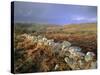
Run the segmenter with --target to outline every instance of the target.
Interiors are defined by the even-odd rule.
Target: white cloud
[[[83,20],[86,18],[82,17],[76,17],[75,21],[76,20],[80,20],[78,21]]]
[[[77,16],[75,16],[71,19],[78,21],[89,21],[87,22],[93,21],[97,21],[97,18],[95,17],[91,17],[93,18],[89,17]]]
[[[73,15],[72,20],[78,20],[76,21],[84,20],[86,18],[82,16],[74,16]]]
[[[90,18],[90,21],[97,21],[97,18]]]

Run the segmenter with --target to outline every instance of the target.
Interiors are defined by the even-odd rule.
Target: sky
[[[20,23],[39,23],[54,24],[60,24],[58,25],[69,24],[84,23],[98,22],[97,21],[97,7],[95,6],[90,6],[76,5],[60,4],[55,4],[41,3],[25,2],[14,2],[14,22],[18,23],[22,22]]]

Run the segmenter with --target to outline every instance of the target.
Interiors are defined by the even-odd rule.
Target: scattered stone
[[[63,41],[62,44],[62,50],[67,47],[67,48],[71,46],[71,43],[67,41]]]
[[[35,45],[34,43],[36,43],[36,48],[37,47],[35,50],[36,50],[38,50],[42,48],[43,50],[47,50],[48,52],[49,48],[51,52],[52,50],[52,54],[59,56],[61,59],[62,57],[62,60],[66,62],[63,63],[67,65],[73,70],[86,69],[93,69],[97,68],[97,61],[94,61],[95,54],[92,52],[88,52],[85,54],[82,52],[80,51],[83,50],[79,47],[75,46],[71,46],[71,43],[67,41],[63,41],[62,43],[56,42],[55,43],[53,39],[48,39],[45,37],[38,35],[40,36],[32,36],[27,34],[23,34],[23,35],[17,37],[17,39],[21,40],[17,45],[19,49],[21,47],[22,49],[25,48],[24,45],[25,44],[27,48],[30,44],[31,46],[30,42],[32,39],[32,45],[34,44]],[[54,68],[54,70],[58,70],[60,67],[59,63],[58,65],[57,63]],[[29,41],[27,42],[29,43],[22,43],[22,41],[24,38],[24,42],[27,41],[25,42]],[[13,49],[15,50],[13,51],[15,51],[17,47]],[[32,48],[33,48],[32,50],[34,50],[34,49],[33,45]],[[47,47],[46,49],[44,48]],[[29,52],[32,53],[31,51]],[[50,53],[49,51],[48,53]],[[45,55],[44,57],[46,57]],[[41,54],[42,56],[42,53]]]
[[[93,52],[87,52],[85,56],[85,61],[87,62],[92,61],[95,55]]]
[[[60,67],[58,66],[60,65],[56,64],[54,69],[56,70]]]
[[[79,47],[75,46],[71,46],[69,49],[69,51],[74,52],[80,52],[82,49]]]

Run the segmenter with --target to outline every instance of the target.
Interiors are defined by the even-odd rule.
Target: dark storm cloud
[[[15,22],[24,22],[39,23],[45,23],[60,24],[75,23],[79,23],[92,22],[96,22],[97,20],[97,7],[95,6],[86,6],[72,5],[56,4],[49,4],[41,3],[21,2],[15,2],[14,5],[14,10],[15,8],[14,13],[15,11],[14,16]]]

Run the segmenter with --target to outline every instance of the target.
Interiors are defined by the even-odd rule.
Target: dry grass
[[[29,39],[24,36],[22,36],[23,34],[22,35],[19,31],[19,33],[15,33],[14,43],[15,53],[15,73],[32,72],[42,72],[57,71],[72,70],[68,64],[66,64],[62,57],[61,57],[58,55],[53,53],[52,51],[52,47],[47,45],[45,45],[42,43],[34,43],[32,38],[31,40],[31,38]],[[97,56],[97,39],[96,28],[96,24],[92,23],[94,24],[77,25],[73,25],[57,26],[47,26],[46,30],[44,31],[46,32],[41,32],[41,35],[45,35],[48,39],[54,39],[54,42],[61,42],[65,40],[71,42],[72,46],[74,46],[74,45],[82,48],[82,52],[87,53],[85,52],[91,51],[89,52],[94,52]],[[84,67],[84,69],[88,69],[90,65],[90,64],[88,61],[87,63],[82,66],[86,65],[88,67]],[[33,32],[35,33],[31,33],[29,34],[36,35],[37,37],[38,33],[39,32]],[[55,68],[54,70],[56,64],[60,65],[59,66],[56,71]]]

